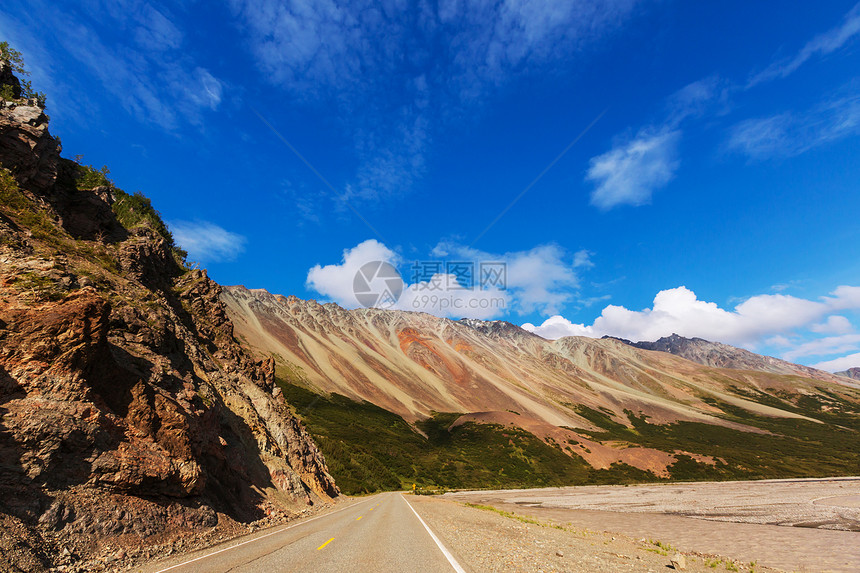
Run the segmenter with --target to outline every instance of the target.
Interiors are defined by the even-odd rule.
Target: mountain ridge
[[[701,364],[714,367],[798,375],[830,382],[843,383],[838,373],[832,373],[789,362],[778,358],[756,354],[750,351],[719,342],[713,342],[697,337],[689,338],[674,334],[654,341],[645,341],[633,342],[622,338],[608,337],[638,348],[667,352]]]

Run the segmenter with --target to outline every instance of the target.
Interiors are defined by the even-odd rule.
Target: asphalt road
[[[398,493],[386,493],[373,496],[337,511],[259,534],[232,544],[208,549],[144,569],[150,573],[186,573],[204,571],[208,573],[242,573],[371,571],[381,572],[421,571],[427,573],[447,573],[464,571],[456,559],[426,525],[404,496]]]

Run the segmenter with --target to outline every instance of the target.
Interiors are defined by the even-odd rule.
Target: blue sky
[[[853,2],[822,3],[633,1],[625,0],[377,2],[287,1],[6,0],[0,8],[0,36],[24,53],[36,87],[47,92],[53,132],[62,138],[65,155],[110,168],[117,186],[149,195],[180,241],[217,281],[356,306],[353,277],[364,262],[384,259],[398,267],[409,287],[396,306],[455,317],[503,318],[550,337],[572,334],[652,339],[675,332],[722,341],[807,364],[839,369],[860,364],[860,7]],[[451,276],[413,276],[414,261],[503,262],[508,266],[505,290],[430,289]]]

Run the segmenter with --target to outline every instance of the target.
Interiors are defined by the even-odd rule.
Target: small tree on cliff
[[[29,72],[26,70],[22,54],[10,46],[6,40],[0,43],[0,60],[9,67],[12,73],[22,76],[29,76]],[[20,86],[20,92],[17,97],[26,99],[35,98],[39,107],[45,108],[46,96],[43,92],[35,92],[29,80],[19,78]],[[16,99],[15,94],[15,85],[8,83],[0,84],[0,98],[9,100]]]

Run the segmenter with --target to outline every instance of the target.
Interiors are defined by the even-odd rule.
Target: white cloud
[[[349,308],[354,308],[359,305],[358,301],[355,296],[353,284],[356,274],[363,265],[370,262],[378,261],[387,262],[396,267],[400,260],[399,256],[393,251],[375,239],[365,241],[350,249],[344,249],[340,264],[325,265],[317,265],[310,269],[307,276],[306,286],[342,306]]]
[[[529,250],[500,254],[488,253],[446,241],[434,247],[430,259],[443,264],[428,277],[421,273],[410,272],[415,261],[409,261],[409,271],[403,273],[404,291],[394,308],[402,310],[421,311],[436,315],[457,318],[463,317],[484,319],[495,318],[512,312],[520,314],[535,312],[547,314],[555,312],[575,298],[580,280],[574,270],[576,255],[571,256],[557,245],[542,245]],[[367,240],[350,249],[345,249],[340,264],[315,266],[308,272],[307,287],[348,308],[360,306],[352,289],[355,275],[363,264],[373,261],[385,261],[396,267],[403,267],[404,261],[395,252],[376,240]],[[505,263],[505,281],[502,285],[494,284],[480,289],[480,263]],[[464,262],[473,264],[473,288],[459,288],[460,284],[444,263]]]
[[[834,359],[813,364],[812,367],[823,370],[833,372],[849,370],[849,368],[860,367],[860,352],[858,352]]]
[[[25,45],[21,47],[28,53],[45,54],[39,63],[38,86],[52,88],[51,92],[59,101],[65,96],[76,105],[61,109],[65,113],[76,116],[77,108],[94,106],[89,96],[94,81],[138,120],[172,131],[187,123],[200,126],[203,111],[216,109],[221,101],[222,83],[208,70],[195,63],[185,50],[184,35],[167,11],[144,0],[106,2],[89,0],[85,9],[89,17],[80,17],[77,8],[63,7],[40,0],[32,0],[28,14],[39,14],[38,22],[30,21],[23,24],[40,30],[40,35],[24,35]],[[66,56],[77,60],[85,71],[80,75],[60,74],[61,70],[67,69]],[[114,36],[99,35],[91,25],[94,18],[100,26],[114,29],[119,33]],[[81,120],[89,121],[95,112],[89,108],[86,113],[77,114]],[[0,17],[0,27],[5,25]]]
[[[668,183],[673,177],[678,167],[677,148],[680,137],[680,130],[669,130],[665,129],[642,129],[632,140],[621,143],[608,152],[591,159],[586,180],[596,183],[596,187],[591,195],[591,204],[602,210],[608,210],[621,205],[639,206],[650,202],[653,192]]]
[[[574,254],[574,258],[573,263],[574,268],[582,267],[585,268],[590,268],[594,266],[594,264],[591,260],[592,253],[586,249],[582,249]]]
[[[860,4],[857,4],[846,14],[841,24],[824,33],[817,36],[807,43],[794,57],[774,63],[763,71],[753,76],[749,83],[750,87],[762,82],[785,77],[791,74],[812,58],[828,55],[839,49],[860,33]]]
[[[327,0],[312,2],[305,0],[231,0],[232,9],[243,26],[259,65],[275,82],[293,91],[318,94],[319,90],[333,89],[337,91],[367,89],[373,81],[390,81],[396,71],[426,64],[434,45],[445,45],[446,49],[434,63],[440,75],[426,79],[441,88],[458,88],[458,99],[466,99],[518,72],[524,63],[539,65],[550,60],[568,58],[572,52],[616,29],[628,19],[636,0],[547,0],[543,2],[527,2],[520,0],[445,0],[441,2],[407,4],[398,0],[379,2],[366,0],[345,4]]]
[[[675,128],[688,118],[696,118],[703,115],[717,104],[723,108],[727,106],[728,98],[731,88],[727,82],[718,76],[714,75],[693,82],[685,86],[667,98],[667,125]]]
[[[740,122],[732,128],[727,145],[729,150],[740,152],[755,160],[763,160],[775,157],[793,157],[824,144],[842,139],[849,136],[860,134],[860,92],[855,88],[842,91],[849,92],[833,97],[813,108],[801,113],[783,113],[767,117],[750,119]]]
[[[409,3],[400,0],[341,2],[330,0],[230,0],[230,5],[260,69],[272,83],[303,104],[334,110],[347,132],[355,134],[356,170],[344,186],[346,199],[354,202],[378,202],[407,195],[425,175],[425,159],[432,137],[432,126],[463,120],[487,93],[504,85],[512,78],[563,62],[568,65],[580,51],[619,27],[630,17],[638,0],[547,0],[540,2],[517,0],[450,0]]]
[[[860,350],[860,335],[856,334],[848,334],[846,335],[827,337],[803,343],[784,353],[783,356],[786,360],[794,361],[801,357],[816,356],[824,356],[836,354],[842,354],[854,350]]]
[[[823,334],[846,334],[852,332],[854,329],[852,324],[848,318],[838,315],[831,315],[822,323],[813,325],[808,328],[813,332]]]
[[[595,333],[593,327],[573,323],[558,314],[545,320],[539,327],[531,323],[526,323],[522,325],[523,329],[548,339],[556,339],[571,336],[599,337]]]
[[[606,307],[592,325],[576,324],[560,316],[554,316],[539,326],[527,325],[536,334],[550,338],[568,335],[592,336],[597,337],[608,335],[637,341],[644,340],[651,341],[675,333],[687,337],[696,337],[743,346],[752,346],[768,338],[817,324],[822,318],[835,310],[860,309],[860,288],[844,286],[837,289],[829,296],[816,301],[778,294],[756,295],[737,305],[731,310],[722,309],[716,303],[699,300],[694,292],[683,286],[662,291],[655,296],[652,308],[634,311],[621,306],[611,305]]]
[[[228,231],[213,223],[204,221],[174,221],[169,223],[169,228],[178,244],[187,251],[191,260],[204,263],[225,262],[233,261],[245,250],[246,238],[241,235]]]
[[[575,270],[578,261],[581,268],[588,268],[582,251],[571,257],[564,249],[555,244],[541,245],[528,250],[503,253],[490,253],[449,242],[443,242],[435,247],[432,254],[450,260],[487,261],[500,261],[505,263],[507,276],[506,291],[511,300],[511,306],[506,310],[521,314],[536,312],[543,314],[551,314],[559,312],[561,308],[575,299],[579,284],[579,278]]]

